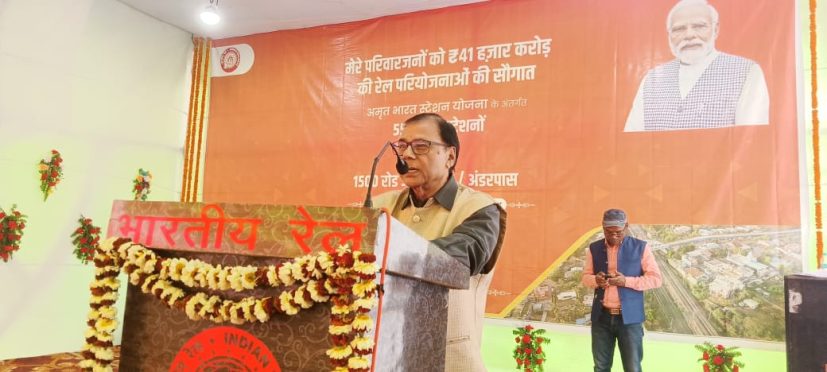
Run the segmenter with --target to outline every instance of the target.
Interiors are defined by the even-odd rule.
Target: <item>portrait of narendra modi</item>
[[[765,125],[769,123],[769,94],[762,69],[757,63],[747,58],[718,51],[715,44],[720,30],[718,10],[705,0],[681,0],[672,7],[666,18],[666,31],[670,48],[675,58],[648,71],[640,84],[624,127],[625,132],[682,130],[719,128],[740,125]]]

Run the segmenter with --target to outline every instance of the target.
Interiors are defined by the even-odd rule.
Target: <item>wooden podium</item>
[[[447,319],[448,290],[468,288],[467,268],[377,208],[291,206],[115,201],[106,235],[125,237],[152,249],[161,257],[196,258],[214,265],[233,266],[243,265],[262,266],[277,264],[305,254],[334,249],[341,244],[349,244],[353,249],[375,254],[377,264],[386,268],[380,306],[369,313],[376,325],[369,336],[375,339],[373,371],[442,371],[444,367]],[[331,367],[326,352],[332,345],[328,330],[332,306],[328,303],[319,303],[292,316],[277,314],[265,323],[248,323],[241,325],[190,320],[182,310],[171,308],[155,297],[129,284],[121,343],[120,371],[264,370],[269,371],[330,371]],[[225,298],[237,300],[249,296],[276,296],[281,289],[269,288],[242,292],[228,291],[209,291]]]

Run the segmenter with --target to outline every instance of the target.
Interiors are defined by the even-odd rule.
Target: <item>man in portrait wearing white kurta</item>
[[[718,11],[705,0],[682,0],[673,7],[667,18],[667,31],[671,49],[676,58],[649,71],[641,82],[625,125],[624,132],[679,130],[728,127],[738,125],[765,125],[769,123],[769,96],[763,72],[760,66],[751,60],[717,51],[715,45],[719,30]]]

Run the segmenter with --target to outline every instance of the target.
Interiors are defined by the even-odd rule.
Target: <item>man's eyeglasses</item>
[[[392,142],[392,145],[397,151],[400,155],[406,151],[410,146],[414,154],[419,155],[423,155],[428,153],[430,149],[431,145],[438,145],[448,147],[452,146],[447,144],[421,139],[416,139],[410,142],[402,140],[399,140],[395,142]]]

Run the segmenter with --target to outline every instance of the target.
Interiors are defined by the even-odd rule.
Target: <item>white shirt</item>
[[[753,64],[749,70],[736,107],[735,125],[765,125],[769,123],[769,94],[761,67],[757,64]],[[680,95],[682,99],[686,97],[705,70],[720,53],[714,50],[698,63],[691,65],[681,63],[679,69],[679,85]],[[644,104],[643,91],[645,82],[651,72],[651,70],[641,81],[630,112],[627,118],[624,131],[629,132],[645,131],[644,122]]]

